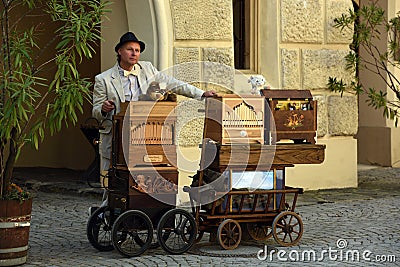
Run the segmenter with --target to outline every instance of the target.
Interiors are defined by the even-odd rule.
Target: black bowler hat
[[[118,49],[124,44],[128,42],[136,42],[140,44],[140,48],[142,53],[145,49],[145,43],[137,39],[137,38],[134,33],[131,32],[127,32],[121,36],[120,41],[115,47],[115,52],[119,53],[118,52]]]

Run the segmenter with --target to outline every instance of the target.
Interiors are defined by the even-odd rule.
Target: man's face
[[[140,44],[136,42],[127,42],[119,48],[118,53],[120,56],[120,63],[121,67],[130,68],[139,61],[141,51],[140,50]]]

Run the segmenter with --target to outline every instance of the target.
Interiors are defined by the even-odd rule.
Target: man
[[[95,77],[93,97],[93,108],[92,115],[100,121],[106,129],[100,130],[100,151],[101,159],[100,168],[102,172],[107,171],[110,167],[111,148],[112,138],[111,130],[112,128],[112,114],[120,112],[120,103],[128,101],[137,101],[140,95],[146,93],[148,85],[154,80],[165,83],[169,89],[175,93],[200,100],[203,97],[210,97],[215,95],[214,91],[205,91],[159,72],[149,61],[139,61],[141,53],[145,50],[145,43],[137,39],[134,33],[128,32],[121,36],[119,43],[114,47],[117,54],[117,63],[111,68],[103,72]]]

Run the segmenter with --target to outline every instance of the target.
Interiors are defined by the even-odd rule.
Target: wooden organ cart
[[[281,140],[287,139],[291,140],[295,143],[306,143],[315,144],[317,127],[317,105],[316,101],[312,99],[312,96],[309,90],[278,90],[264,89],[260,91],[266,99],[272,115],[267,117],[266,122],[267,135],[271,136],[271,143],[275,144]]]
[[[270,144],[270,134],[268,126],[270,117],[266,100],[264,96],[251,96],[225,95],[219,97],[206,99],[204,134],[200,171],[194,176],[191,187],[185,187],[185,191],[189,193],[193,211],[198,229],[197,241],[202,237],[204,232],[210,232],[210,240],[217,240],[220,246],[225,249],[235,249],[241,241],[244,230],[250,238],[257,240],[264,240],[272,236],[281,246],[290,246],[299,242],[303,232],[303,224],[301,218],[295,211],[298,194],[302,193],[302,188],[292,188],[285,185],[285,168],[294,166],[294,164],[318,164],[323,162],[325,146],[312,143],[296,144]],[[284,138],[292,138],[289,134]]]
[[[176,116],[175,112],[176,102],[160,101],[139,101],[128,103],[122,103],[120,112],[113,116],[112,143],[112,165],[109,172],[108,193],[108,206],[99,209],[90,217],[87,229],[88,238],[92,245],[101,251],[116,249],[123,255],[130,257],[140,255],[149,248],[160,246],[166,251],[172,254],[184,253],[193,245],[196,235],[196,227],[194,217],[185,210],[175,208],[178,180],[178,174],[176,162],[175,132]],[[157,234],[157,242],[152,242],[153,234]]]

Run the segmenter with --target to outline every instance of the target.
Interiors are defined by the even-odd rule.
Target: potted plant
[[[77,112],[83,112],[84,101],[89,99],[91,82],[86,78],[81,77],[78,68],[83,59],[91,59],[96,44],[101,38],[100,34],[101,22],[109,2],[98,0],[3,0],[1,4],[0,95],[0,222],[0,251],[7,251],[0,254],[0,266],[21,264],[26,261],[27,239],[29,235],[29,223],[32,198],[28,193],[12,182],[14,166],[23,146],[29,144],[38,149],[47,132],[51,134],[61,130],[63,125],[73,124],[77,123]],[[17,226],[15,231],[6,226]],[[14,236],[16,244],[12,244]]]

